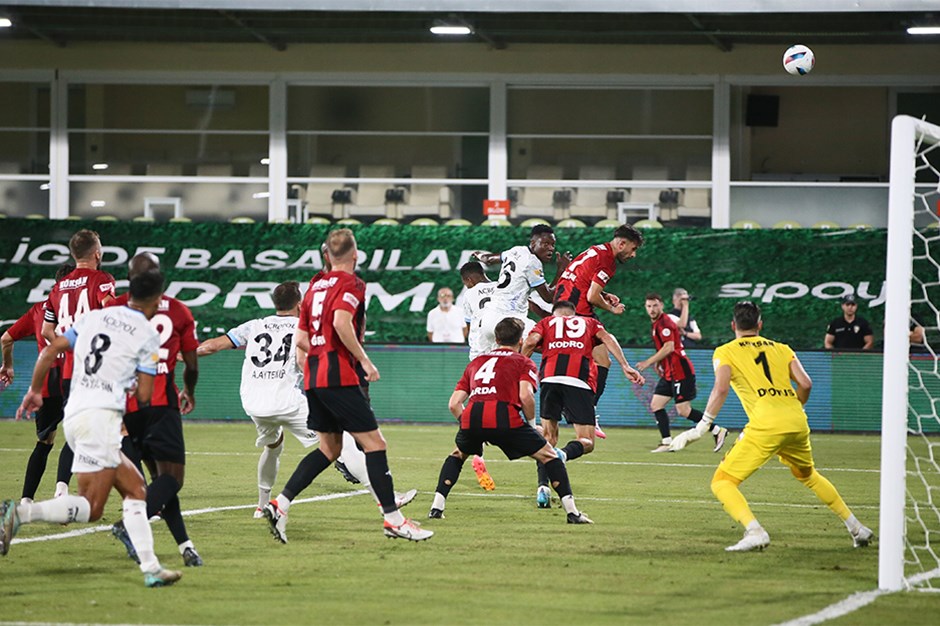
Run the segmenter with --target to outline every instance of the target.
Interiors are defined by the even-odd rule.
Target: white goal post
[[[940,127],[908,116],[898,116],[892,121],[886,282],[885,339],[883,373],[879,553],[879,588],[892,591],[910,587],[940,575],[939,544],[931,547],[931,535],[940,540],[940,498],[935,502],[930,494],[940,495],[940,471],[933,450],[940,445],[937,432],[939,396],[930,402],[931,409],[918,415],[910,401],[909,379],[919,393],[928,392],[922,381],[937,374],[936,355],[927,341],[927,350],[934,363],[918,371],[911,365],[909,336],[913,287],[919,294],[915,300],[926,304],[932,313],[937,313],[940,301],[930,302],[929,295],[940,283],[940,232],[937,228],[940,191]],[[918,542],[922,533],[926,544],[913,546],[907,532],[908,514],[913,518]],[[923,253],[919,265],[928,268],[926,277],[915,276],[915,240]],[[917,447],[928,451],[918,459],[908,442],[909,429],[912,437],[918,436]],[[930,187],[914,183],[918,172],[930,179]],[[940,321],[932,318],[924,327],[935,332]],[[909,460],[912,466],[910,487],[906,481]],[[933,239],[936,258],[932,258],[929,244]],[[905,572],[905,564],[919,571]],[[913,498],[911,487],[916,487],[917,496]]]

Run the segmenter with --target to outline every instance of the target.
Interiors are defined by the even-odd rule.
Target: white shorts
[[[98,472],[107,469],[117,468],[121,463],[121,449],[123,418],[123,411],[104,409],[85,409],[73,414],[66,414],[63,423],[66,441],[75,454],[71,469],[74,474]]]
[[[535,325],[535,322],[527,317],[523,317],[518,315],[508,314],[494,310],[484,310],[479,335],[479,348],[475,355],[471,352],[471,359],[482,354],[493,350],[497,348],[497,344],[495,336],[495,328],[502,319],[509,317],[514,317],[521,320],[525,325],[522,337],[523,342]]]
[[[304,447],[310,447],[318,443],[318,438],[315,432],[309,429],[307,425],[308,409],[306,401],[293,412],[280,415],[260,417],[250,416],[255,425],[258,435],[255,446],[259,447],[275,444],[282,435],[282,428],[293,434]]]

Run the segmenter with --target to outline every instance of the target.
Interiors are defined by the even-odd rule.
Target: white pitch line
[[[101,532],[110,531],[112,525],[101,525],[92,527],[88,527],[65,532],[26,538],[14,538],[11,544],[20,544],[49,541],[76,537]],[[361,495],[370,493],[365,489],[355,491],[330,494],[294,500],[293,504],[316,502],[320,502]],[[236,505],[220,507],[215,507],[184,511],[182,513],[183,517],[218,512],[257,508],[256,504],[249,505]]]

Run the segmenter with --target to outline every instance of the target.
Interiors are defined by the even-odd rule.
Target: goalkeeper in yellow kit
[[[735,305],[732,325],[736,339],[717,348],[713,357],[715,380],[702,420],[694,428],[679,435],[672,444],[676,450],[701,437],[708,429],[725,402],[730,388],[734,389],[749,419],[738,441],[718,466],[711,483],[711,489],[729,515],[746,528],[743,539],[725,551],[746,551],[766,548],[770,542],[769,535],[756,519],[738,486],[775,455],[790,468],[792,474],[843,520],[857,547],[866,546],[873,540],[873,532],[858,521],[833,485],[815,470],[809,436],[810,431],[804,407],[813,383],[790,346],[759,336],[762,324],[759,306],[746,300]]]

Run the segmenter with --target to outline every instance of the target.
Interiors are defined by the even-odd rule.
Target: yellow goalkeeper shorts
[[[791,468],[812,468],[814,464],[808,431],[800,432],[766,434],[753,432],[745,429],[735,445],[719,464],[718,469],[742,481],[746,479],[761,467],[776,454],[781,462]]]

